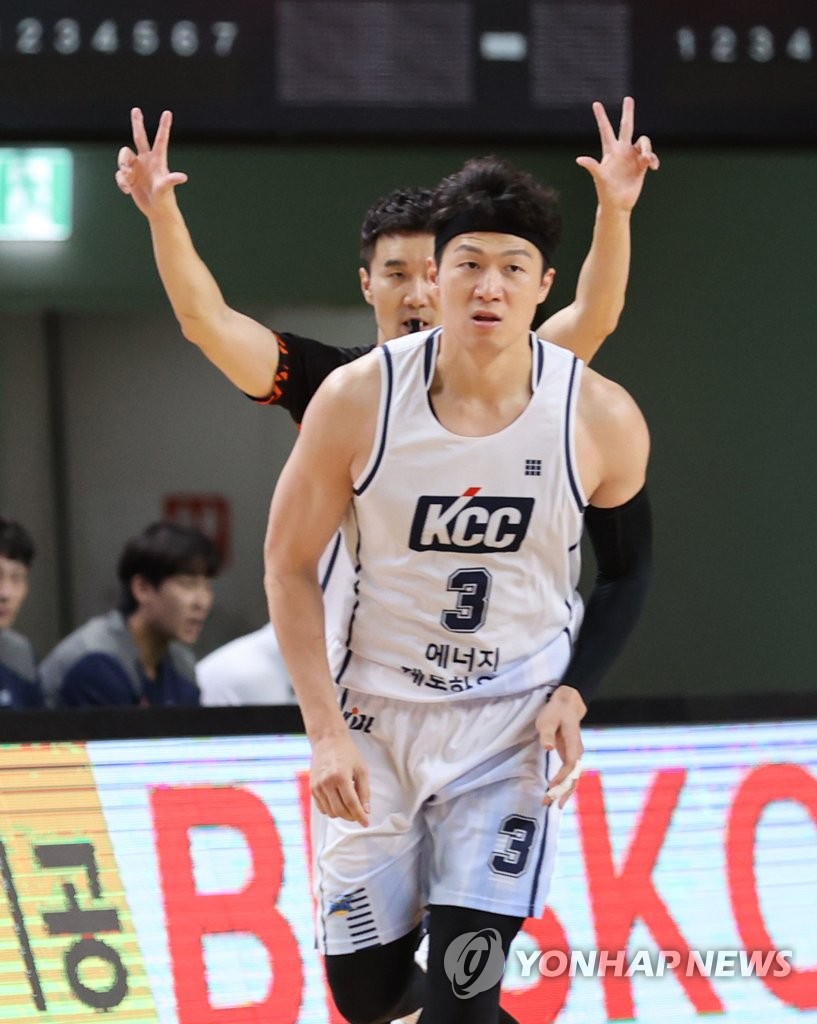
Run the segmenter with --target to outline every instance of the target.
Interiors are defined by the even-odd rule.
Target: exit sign
[[[0,241],[41,241],[64,240],[70,237],[72,228],[72,156],[69,150],[49,148],[0,148]]]

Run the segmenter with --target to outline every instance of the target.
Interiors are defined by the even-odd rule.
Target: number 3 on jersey
[[[448,630],[460,633],[473,633],[485,624],[492,579],[489,571],[484,568],[465,568],[454,571],[448,579],[447,590],[458,594],[455,608],[443,610],[440,623]]]
[[[514,814],[506,817],[502,822],[498,831],[497,840],[490,862],[491,871],[515,877],[523,873],[527,865],[530,851],[537,829],[537,820],[521,815]]]

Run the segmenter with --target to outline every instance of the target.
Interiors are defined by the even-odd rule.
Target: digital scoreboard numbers
[[[178,139],[447,138],[569,139],[595,135],[590,103],[599,98],[615,110],[626,93],[637,97],[639,127],[663,140],[817,141],[817,7],[805,0],[773,5],[764,0],[527,0],[291,0],[141,0],[123,5],[102,0],[6,0],[0,7],[0,137],[11,140],[123,139],[129,107],[142,106],[151,120],[164,108],[174,109]]]
[[[634,4],[634,35],[639,40],[635,81],[640,113],[654,121],[656,133],[686,140],[817,141],[817,5],[796,0],[776,4],[761,0],[741,0],[740,4],[723,0],[687,0],[674,4],[666,0]]]
[[[181,134],[223,136],[251,134],[270,121],[267,108],[268,78],[267,30],[260,28],[253,4],[247,0],[178,0],[125,4],[94,0],[71,3],[67,0],[4,0],[0,14],[0,132],[7,138],[36,139],[121,139],[128,135],[130,107],[141,106],[154,118],[166,107],[177,110]]]

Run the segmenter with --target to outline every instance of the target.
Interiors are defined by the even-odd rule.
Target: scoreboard
[[[771,4],[766,0],[441,0],[133,0],[5,0],[0,8],[0,140],[104,140],[127,136],[129,108],[143,106],[150,122],[166,107],[175,111],[177,140],[369,139],[388,140],[480,139],[545,140],[593,138],[596,130],[590,104],[600,98],[614,115],[624,94],[637,97],[638,128],[666,141],[817,142],[817,6],[807,0]]]

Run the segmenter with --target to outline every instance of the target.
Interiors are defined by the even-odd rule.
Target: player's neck
[[[465,436],[485,436],[499,432],[515,420],[528,405],[531,395],[531,350],[526,338],[523,344],[493,350],[485,346],[466,347],[442,344],[429,395],[435,414],[442,425],[452,432]]]

